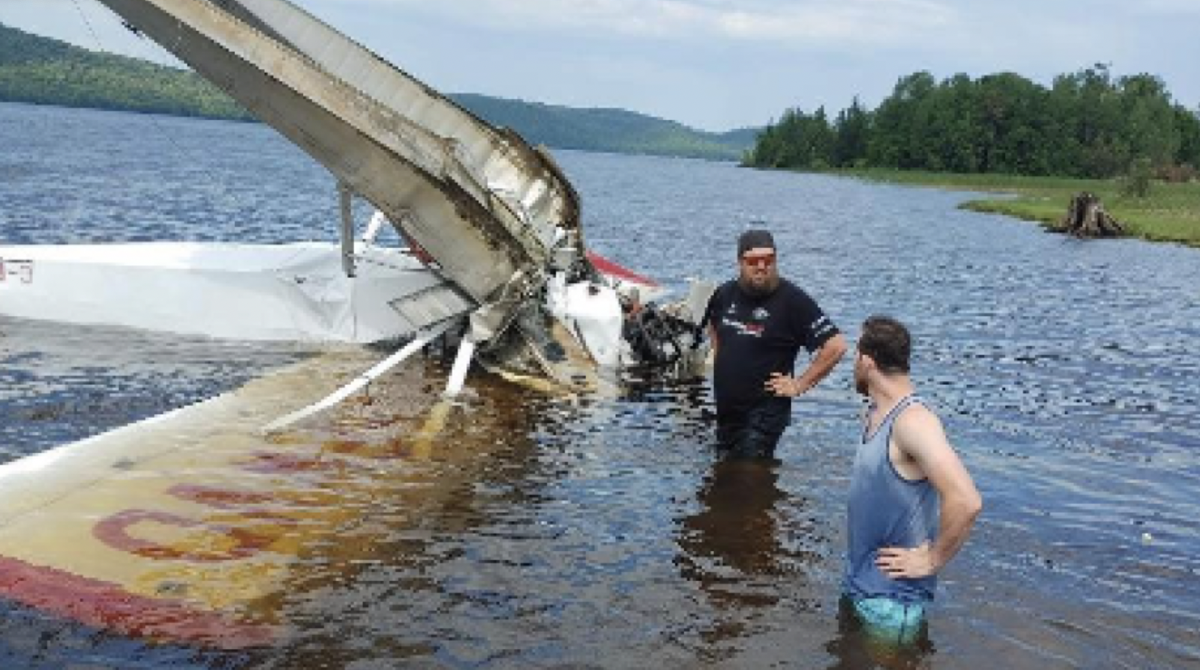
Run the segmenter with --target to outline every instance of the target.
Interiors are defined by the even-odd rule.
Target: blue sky
[[[619,107],[674,120],[708,131],[764,124],[792,106],[811,111],[823,104],[833,113],[847,106],[856,94],[871,107],[888,95],[899,76],[926,69],[940,79],[961,72],[974,76],[1010,70],[1045,85],[1057,74],[1072,72],[1095,63],[1108,63],[1116,75],[1150,72],[1163,78],[1176,100],[1194,109],[1200,106],[1200,0],[376,0],[297,0],[301,6],[442,92],[472,92],[578,107]],[[170,62],[162,49],[134,38],[98,0],[0,0],[0,23],[96,49]]]

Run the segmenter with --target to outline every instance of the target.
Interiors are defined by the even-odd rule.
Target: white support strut
[[[475,349],[475,343],[468,337],[464,337],[460,344],[445,391],[442,395],[447,398],[454,398],[461,392]]]
[[[262,429],[263,434],[275,433],[299,421],[336,405],[361,389],[392,368],[401,363],[444,332],[454,323],[454,319],[448,319],[414,336],[412,340],[402,348],[361,375],[353,381],[318,402],[273,421]]]
[[[339,182],[338,187],[341,217],[339,231],[342,253],[343,271],[347,277],[354,278],[356,274],[354,249],[353,193],[348,185],[343,182]]]

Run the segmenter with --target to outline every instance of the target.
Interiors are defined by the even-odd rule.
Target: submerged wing
[[[428,468],[415,463],[429,456],[412,437],[434,398],[421,390],[429,383],[422,366],[410,366],[373,385],[371,412],[359,405],[343,408],[313,431],[292,432],[274,441],[259,434],[260,425],[298,404],[316,400],[333,385],[373,361],[370,351],[354,347],[315,357],[252,382],[231,393],[142,422],[0,466],[0,596],[68,619],[131,636],[217,648],[243,648],[277,644],[288,631],[288,602],[353,577],[405,523],[418,524],[485,468],[495,435],[511,429],[509,418],[483,412],[483,425],[437,444],[439,463],[457,463],[431,481]],[[371,439],[348,439],[337,431],[370,432]],[[492,416],[505,427],[485,428]]]

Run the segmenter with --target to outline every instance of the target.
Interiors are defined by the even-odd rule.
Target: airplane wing
[[[552,161],[512,133],[494,129],[284,0],[100,0],[314,157],[339,179],[343,195],[342,246],[137,245],[0,248],[0,306],[7,314],[71,322],[100,322],[245,339],[335,339],[358,342],[425,331],[470,310],[471,330],[455,363],[448,389],[460,382],[477,342],[488,366],[507,377],[533,377],[573,391],[598,387],[598,364],[624,359],[623,331],[639,332],[641,361],[683,369],[695,355],[689,323],[646,306],[631,320],[611,282],[655,290],[650,280],[606,262],[606,277],[585,254],[577,195]],[[325,551],[353,560],[374,542],[365,519],[381,500],[403,500],[414,515],[438,501],[436,491],[421,487],[419,469],[397,466],[428,451],[428,434],[411,421],[428,407],[368,427],[413,438],[366,440],[288,431],[264,438],[260,428],[299,406],[323,407],[323,395],[366,366],[365,352],[317,357],[218,398],[0,467],[0,595],[79,621],[133,635],[233,648],[270,644],[286,626],[285,595],[305,581],[308,559]],[[349,213],[351,192],[371,201],[424,254],[421,260],[355,246]],[[423,378],[388,376],[413,408],[434,401]],[[460,452],[471,458],[492,445],[471,445]],[[355,561],[321,560],[322,569]],[[440,421],[448,404],[429,414]]]
[[[343,272],[341,250],[336,245],[317,243],[262,245],[163,242],[155,243],[0,247],[0,312],[11,316],[83,324],[106,324],[236,340],[370,343],[410,336],[424,327],[470,312],[476,304],[449,282],[402,249],[359,246],[357,276],[348,278]]]
[[[373,386],[374,403],[342,405],[316,425],[269,439],[259,433],[260,425],[299,402],[312,400],[372,359],[370,351],[353,348],[311,358],[224,395],[82,441],[0,465],[0,595],[61,617],[133,637],[214,648],[237,649],[272,645],[288,633],[287,599],[345,577],[402,524],[435,512],[443,500],[486,464],[491,443],[497,430],[461,432],[436,443],[438,463],[456,463],[433,478],[422,462],[430,456],[436,437],[420,430],[434,397],[422,390],[427,382],[423,366],[408,366]],[[380,523],[381,504],[394,511]]]

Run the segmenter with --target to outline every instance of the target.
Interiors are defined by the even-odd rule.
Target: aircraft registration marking
[[[15,283],[29,284],[33,283],[34,273],[34,261],[30,260],[6,259],[0,257],[0,283],[6,283],[10,282]]]

